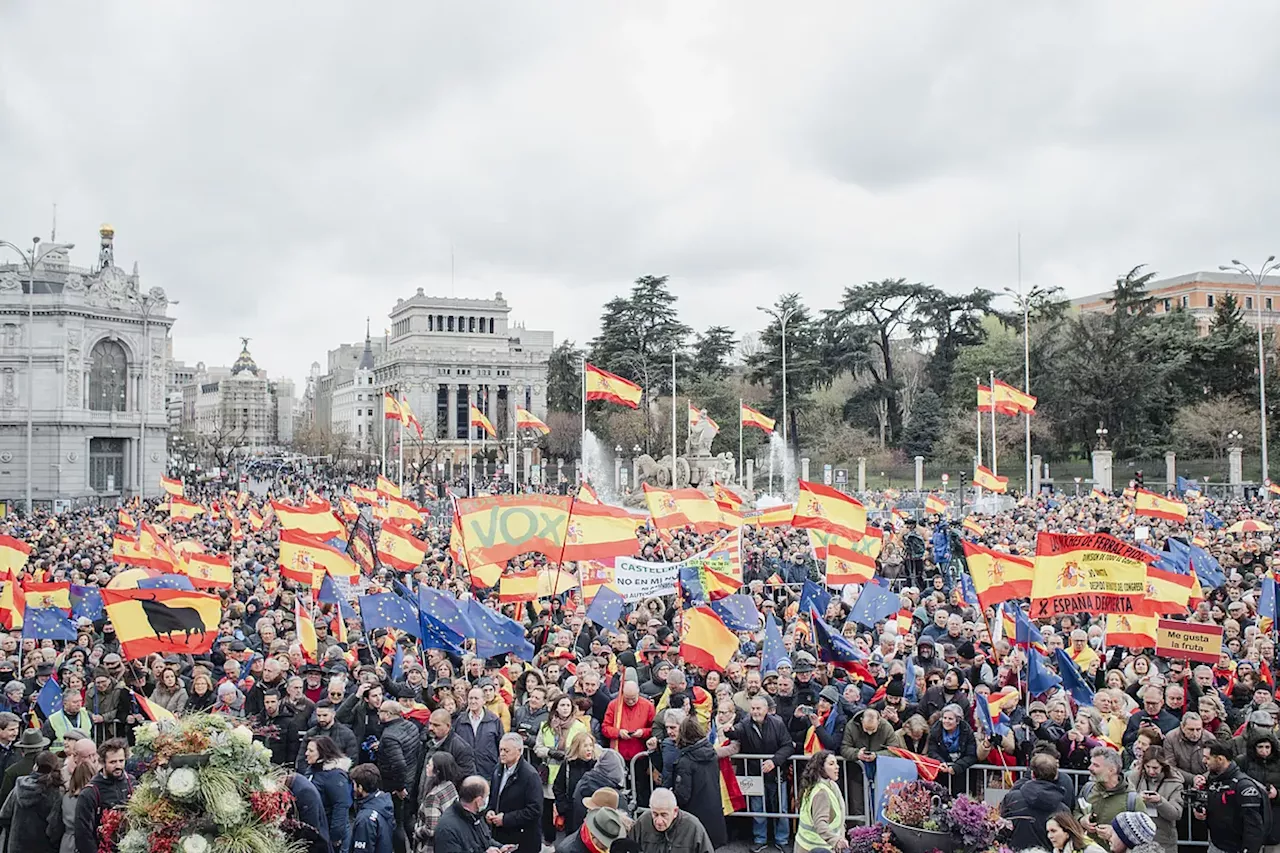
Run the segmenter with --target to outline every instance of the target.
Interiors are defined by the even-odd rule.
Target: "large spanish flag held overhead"
[[[337,536],[345,537],[346,529],[339,519],[334,516],[327,502],[301,507],[284,504],[272,501],[270,505],[278,518],[282,532],[290,530],[299,531],[325,540]]]
[[[763,509],[746,510],[740,511],[743,524],[756,527],[770,527],[789,526],[794,514],[794,504],[783,504]]]
[[[738,650],[739,644],[738,636],[726,626],[718,615],[708,606],[699,606],[682,611],[682,635],[680,645],[680,656],[686,662],[704,669],[722,672]]]
[[[388,524],[382,526],[377,542],[377,556],[384,565],[390,566],[400,571],[415,571],[421,564],[428,548],[427,543],[414,537],[400,526]]]
[[[145,568],[150,568],[153,564],[152,555],[141,548],[138,539],[131,536],[117,534],[113,537],[112,554],[113,562],[123,565]]]
[[[304,582],[312,580],[316,589],[321,577],[313,577],[311,573],[317,571],[337,577],[354,578],[360,573],[350,556],[323,541],[296,530],[281,530],[279,542],[279,563],[284,573],[294,572],[290,578]]]
[[[976,594],[982,607],[994,606],[1005,600],[1026,598],[1030,595],[1035,571],[1035,561],[1025,557],[1020,557],[964,541],[963,547]]]
[[[221,599],[217,595],[181,590],[159,588],[126,590],[105,588],[101,592],[107,616],[115,627],[123,657],[131,661],[154,653],[200,655],[208,652],[216,640],[222,610]]]
[[[501,575],[498,586],[498,598],[500,603],[532,602],[538,598],[538,572],[532,567],[524,569],[509,569]]]
[[[981,465],[976,465],[973,480],[974,485],[995,493],[1003,494],[1007,491],[1008,483],[1008,478],[994,474],[989,468]]]
[[[876,560],[883,543],[881,531],[876,528],[868,527],[863,537],[855,542],[839,536],[832,536],[828,538],[826,549],[826,585],[834,587],[854,583],[866,583],[874,576],[877,566]]]
[[[1149,566],[1147,570],[1147,586],[1143,614],[1154,616],[1164,614],[1186,614],[1195,579],[1193,573],[1184,575]]]
[[[192,585],[198,588],[229,589],[233,586],[233,577],[230,558],[228,555],[222,555],[202,553],[187,554],[185,561],[179,565],[179,570],[190,578]]]
[[[1179,500],[1167,498],[1153,492],[1140,488],[1135,491],[1135,515],[1140,516],[1152,517],[1175,522],[1185,523],[1188,516],[1188,508],[1186,504]]]
[[[491,438],[496,438],[496,431],[492,424],[482,411],[474,404],[470,406],[470,426],[480,428]]]
[[[515,423],[517,429],[533,429],[545,435],[551,432],[550,427],[528,410],[521,407],[517,406],[515,410]]]
[[[649,486],[646,482],[643,486],[647,507],[657,529],[667,531],[691,526],[698,533],[710,533],[725,527],[724,515],[720,507],[709,497],[696,488],[666,489]]]
[[[637,529],[646,523],[646,517],[633,514],[624,509],[602,504],[574,502],[566,532],[565,544],[561,561],[595,560],[599,561],[621,556],[632,556],[638,553],[640,545],[636,535]]]
[[[1146,614],[1147,566],[1155,557],[1108,534],[1069,535],[1040,532],[1037,537],[1034,577],[1032,585],[1030,618],[1034,620],[1051,619],[1065,614],[1094,613]]]
[[[1148,616],[1117,614],[1107,614],[1105,639],[1108,646],[1116,646],[1134,649],[1155,647],[1159,616]]]
[[[378,495],[386,495],[398,498],[403,497],[402,492],[399,486],[384,476],[379,474],[376,480],[376,487],[374,493],[373,502],[376,503]]]
[[[863,535],[866,529],[866,509],[859,501],[823,484],[800,480],[798,484],[798,497],[792,520],[792,526],[796,528],[809,528],[840,536],[855,541]]]
[[[1008,414],[1033,414],[1038,399],[1034,396],[1027,394],[1000,380],[995,380],[994,387],[994,401],[997,413]]]
[[[540,553],[554,561],[559,560],[563,551],[573,497],[531,494],[489,496],[459,499],[456,504],[467,564],[472,567],[508,561],[521,554],[533,552]]]
[[[204,506],[190,501],[178,495],[171,495],[169,500],[170,510],[170,520],[175,521],[182,521],[189,522],[205,512]]]
[[[636,384],[588,363],[584,363],[586,392],[586,400],[602,400],[635,409],[639,407],[642,396],[642,389]]]
[[[179,479],[173,479],[161,476],[160,481],[161,490],[173,496],[184,496],[184,487],[183,482]]]
[[[776,423],[775,419],[768,417],[759,411],[751,407],[744,404],[740,404],[740,422],[742,427],[751,427],[759,429],[767,433],[773,433]]]

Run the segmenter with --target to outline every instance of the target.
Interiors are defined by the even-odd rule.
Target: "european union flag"
[[[849,618],[864,626],[873,627],[877,622],[897,613],[900,608],[900,597],[885,586],[873,580],[865,584],[852,609]]]
[[[53,714],[61,710],[63,706],[63,694],[56,680],[51,677],[45,683],[37,695],[36,702],[41,713],[46,719]]]
[[[74,641],[77,637],[76,627],[59,608],[29,608],[25,611],[22,632],[22,638],[62,640]]]
[[[960,574],[960,578],[958,586],[963,602],[968,605],[978,607],[980,604],[972,578],[969,572],[963,570]]]
[[[1053,688],[1062,684],[1062,679],[1048,670],[1043,656],[1034,649],[1028,649],[1028,693],[1032,696],[1044,694]]]
[[[532,661],[534,654],[534,647],[525,636],[523,628],[513,620],[486,607],[475,599],[468,599],[466,613],[474,629],[476,642],[476,652],[479,657],[488,658],[506,652],[514,653],[523,660]]]
[[[371,595],[362,595],[359,599],[360,614],[366,632],[371,632],[378,628],[393,628],[399,631],[403,631],[417,637],[421,632],[416,608],[395,593],[388,592]]]
[[[1016,602],[1005,602],[1004,607],[1005,613],[1010,615],[1014,621],[1015,626],[1013,640],[1016,645],[1023,647],[1035,645],[1043,645],[1044,641],[1042,635],[1038,629],[1029,619],[1027,615]]]
[[[97,587],[83,586],[72,584],[70,588],[70,598],[72,606],[72,616],[76,618],[83,617],[95,622],[105,619],[105,610],[100,591]]]
[[[761,617],[753,599],[748,595],[738,593],[711,603],[710,607],[721,619],[725,626],[734,631],[756,631],[759,627]]]
[[[399,681],[403,675],[404,648],[398,641],[395,646],[395,652],[393,660],[391,676],[391,681]]]
[[[828,606],[831,600],[830,592],[820,587],[811,580],[806,579],[802,588],[799,613],[806,614],[815,609],[821,618],[825,618]]]
[[[1257,606],[1260,629],[1265,633],[1269,633],[1280,621],[1277,617],[1277,582],[1271,574],[1266,574],[1261,580],[1261,590]]]
[[[822,619],[814,619],[814,641],[819,653],[819,660],[839,665],[859,663],[866,660],[867,656],[862,653],[849,641]]]
[[[440,649],[456,654],[461,654],[463,641],[475,632],[466,614],[464,605],[449,593],[423,585],[419,589],[418,607],[423,647]]]
[[[138,581],[138,589],[171,589],[189,591],[194,591],[194,587],[189,577],[183,574],[163,574],[156,577],[143,579]]]
[[[979,694],[974,697],[975,701],[975,715],[980,726],[990,735],[1002,736],[1009,733],[1010,729],[1008,725],[993,719],[987,697]],[[998,719],[1003,720],[998,711],[997,712]]]
[[[1201,583],[1204,587],[1219,588],[1225,584],[1225,573],[1217,560],[1201,547],[1194,545],[1188,546],[1190,563]]]
[[[595,595],[586,611],[586,618],[595,624],[608,631],[617,631],[625,606],[625,601],[619,593],[606,586],[601,586]]]
[[[1204,523],[1214,529],[1220,529],[1225,526],[1225,522],[1215,514],[1207,510],[1205,510],[1203,514]]]
[[[318,602],[328,604],[337,604],[341,618],[355,618],[357,614],[351,606],[338,592],[332,577],[326,573],[322,580],[318,595]]]
[[[1063,686],[1080,705],[1092,705],[1094,700],[1094,692],[1076,664],[1062,648],[1055,648],[1054,654]]]
[[[1183,493],[1189,490],[1199,491],[1200,487],[1197,480],[1191,479],[1187,479],[1181,476],[1176,476],[1176,488],[1179,493]]]
[[[762,666],[761,671],[765,673],[776,672],[778,663],[788,656],[783,641],[779,625],[774,616],[770,615],[765,617],[765,636],[762,653]]]

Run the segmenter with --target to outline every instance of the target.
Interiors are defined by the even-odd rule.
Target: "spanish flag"
[[[625,406],[634,409],[638,409],[642,396],[642,389],[637,385],[621,377],[588,363],[584,363],[587,400],[601,400]]]
[[[885,751],[896,757],[906,759],[914,763],[920,778],[930,782],[935,782],[942,767],[942,762],[898,747],[886,747]]]
[[[251,530],[255,532],[261,531],[264,526],[264,520],[261,514],[256,507],[250,507],[248,513],[248,519]]]
[[[502,604],[534,601],[538,596],[538,572],[532,567],[519,570],[509,570],[502,575],[499,582],[498,600]]]
[[[626,510],[602,504],[582,503],[574,501],[569,519],[561,562],[585,560],[606,560],[620,556],[632,556],[639,552],[640,544],[636,534],[638,529],[646,523],[646,517],[632,514]]]
[[[746,427],[753,427],[761,430],[767,433],[773,433],[775,426],[776,420],[766,416],[757,410],[744,404],[740,404],[740,418],[741,426]]]
[[[402,414],[400,405],[395,396],[388,392],[386,392],[383,399],[384,403],[384,420],[391,420],[402,421]]]
[[[302,596],[295,596],[294,605],[295,624],[298,641],[307,662],[312,663],[318,663],[318,643],[314,620],[308,608],[304,608],[302,601]]]
[[[155,722],[176,720],[178,718],[171,711],[159,704],[154,704],[142,694],[131,690],[132,696],[142,713],[150,720]]]
[[[57,608],[69,614],[71,610],[70,589],[70,582],[46,582],[40,583],[27,581],[22,584],[23,595],[27,605],[34,608],[49,609]]]
[[[377,542],[377,556],[384,565],[390,566],[400,571],[414,571],[420,566],[428,549],[427,543],[416,538],[397,525],[382,525]]]
[[[354,521],[359,515],[359,508],[353,500],[344,496],[339,496],[338,500],[339,512],[343,521],[347,522]]]
[[[16,581],[14,574],[0,576],[0,625],[7,630],[17,630],[22,628],[24,623],[25,603],[25,597],[22,591],[20,582]]]
[[[1267,480],[1267,490],[1269,494],[1274,495],[1280,496],[1280,485]]]
[[[374,517],[386,523],[414,525],[421,525],[424,521],[422,510],[408,500],[391,496],[385,496],[385,506],[375,506],[373,510]]]
[[[377,503],[378,493],[376,489],[366,489],[351,483],[349,489],[353,501],[358,504],[373,505]]]
[[[755,527],[771,527],[790,526],[791,520],[794,514],[794,504],[784,504],[768,508],[740,511],[743,524]]]
[[[135,660],[154,653],[199,655],[209,652],[216,639],[222,612],[221,599],[216,595],[189,591],[158,588],[125,590],[105,588],[101,592],[107,616],[114,626],[124,659]]]
[[[533,429],[545,435],[549,434],[551,430],[549,426],[529,411],[521,407],[517,406],[515,410],[515,423],[517,429]]]
[[[840,536],[850,540],[858,540],[866,531],[866,509],[859,501],[832,488],[821,484],[802,480],[798,482],[799,492],[792,520],[792,527],[814,529]]]
[[[1185,524],[1188,514],[1188,508],[1186,504],[1179,500],[1167,498],[1145,489],[1137,489],[1135,497],[1135,514],[1139,516],[1153,517]]]
[[[470,406],[470,417],[469,426],[482,429],[489,437],[496,438],[496,432],[492,424],[482,411],[474,404]]]
[[[130,530],[136,529],[137,523],[130,513],[123,509],[118,510],[117,523],[120,528]]]
[[[278,562],[285,577],[309,584],[318,589],[324,572],[336,577],[351,578],[357,576],[359,572],[350,556],[323,541],[297,530],[282,530],[280,534]]]
[[[1184,575],[1147,566],[1147,587],[1143,613],[1150,616],[1157,616],[1163,614],[1185,614],[1195,579],[1191,574]]]
[[[1103,503],[1109,503],[1111,499],[1108,494],[1098,486],[1094,486],[1091,491],[1091,496]]]
[[[198,588],[229,589],[233,586],[233,579],[230,556],[226,555],[218,555],[203,553],[193,553],[188,555],[184,563],[180,564],[179,570],[190,578],[193,586]]]
[[[180,497],[184,496],[184,487],[183,482],[179,479],[173,479],[161,476],[160,481],[160,486],[162,490],[170,495]]]
[[[699,533],[710,533],[725,527],[722,511],[714,501],[696,488],[674,489],[662,489],[643,483],[643,490],[648,508],[657,530],[673,530],[689,526]]]
[[[739,640],[736,634],[726,627],[718,615],[708,606],[699,606],[682,611],[682,634],[680,646],[680,656],[685,662],[704,669],[722,672],[738,650]]]
[[[599,504],[603,502],[601,502],[595,489],[589,483],[583,482],[580,487],[575,500],[580,503]]]
[[[199,504],[189,501],[179,495],[171,495],[170,500],[170,520],[189,522],[205,512],[204,507]]]
[[[582,574],[581,585],[583,592],[584,603],[589,605],[602,587],[608,587],[617,592],[614,582],[614,571],[613,567],[597,561],[585,560],[578,563]]]
[[[1134,649],[1141,648],[1155,648],[1159,617],[1124,614],[1106,614],[1105,640],[1108,646],[1116,646]]]
[[[985,528],[971,517],[966,517],[962,523],[962,529],[975,536],[981,536],[985,535]]]
[[[974,485],[995,493],[1002,494],[1007,492],[1008,478],[996,475],[987,467],[977,464],[973,480]]]
[[[376,480],[376,487],[373,500],[371,502],[377,504],[377,495],[384,495],[399,498],[403,497],[400,487],[396,484],[384,476],[379,474]]]
[[[716,422],[707,414],[695,406],[692,401],[688,401],[688,410],[687,417],[689,430],[704,422],[708,424],[718,433],[720,428]]]
[[[868,526],[866,535],[856,542],[837,536],[831,536],[828,540],[826,548],[826,585],[832,587],[842,586],[851,583],[866,583],[874,576],[876,569],[876,556],[870,553],[874,542],[874,550],[878,553],[883,541],[878,535],[873,536],[871,531],[880,532]]]
[[[138,540],[133,537],[118,534],[113,537],[112,552],[112,561],[118,564],[150,569],[152,565],[152,556],[141,549]]]
[[[407,396],[402,395],[398,404],[400,408],[402,425],[409,427],[415,430],[419,437],[423,436],[423,430],[421,424],[414,414],[410,406]]]
[[[719,483],[714,483],[714,501],[723,509],[734,511],[740,510],[743,505],[743,499],[736,494]]]
[[[560,568],[552,568],[538,572],[537,595],[538,599],[553,597],[579,588],[579,580],[576,573]]]
[[[1121,613],[1127,615],[1144,613],[1148,564],[1157,557],[1104,533],[1077,535],[1040,532],[1037,537],[1035,569],[1031,592],[1031,620],[1051,619],[1067,613]]]
[[[948,505],[944,500],[932,494],[928,494],[925,499],[924,508],[927,513],[936,514],[945,516],[948,511]]]
[[[994,384],[994,399],[997,412],[1010,415],[1023,414],[1033,414],[1037,400],[1034,396],[1029,395],[1002,381],[997,379]]]
[[[1002,601],[1025,598],[1030,595],[1035,571],[1035,561],[965,541],[963,547],[976,594],[982,607],[996,606]]]
[[[282,533],[291,530],[299,531],[318,538],[326,539],[338,536],[345,536],[346,530],[343,524],[333,515],[327,502],[305,507],[298,507],[272,501],[270,505],[278,517]]]
[[[991,389],[989,387],[979,384],[977,387],[977,411],[980,413],[991,413],[994,405]]]

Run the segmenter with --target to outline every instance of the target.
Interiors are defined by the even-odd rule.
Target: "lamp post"
[[[1233,259],[1229,265],[1220,265],[1220,271],[1232,271],[1247,276],[1255,285],[1255,301],[1257,332],[1261,435],[1261,454],[1262,482],[1269,480],[1268,454],[1268,441],[1265,382],[1265,360],[1263,340],[1262,295],[1261,287],[1263,279],[1270,273],[1280,269],[1274,254],[1266,259],[1255,274],[1251,268],[1237,260]]]
[[[1007,286],[1002,290],[1012,298],[1022,314],[1023,320],[1024,364],[1024,393],[1030,395],[1029,374],[1029,311],[1031,302],[1050,293],[1046,288],[1034,287],[1024,295],[1022,290],[1020,279],[1017,292]],[[1025,461],[1026,493],[1031,494],[1032,477],[1030,414],[1024,414],[1025,428]]]
[[[787,323],[800,309],[796,306],[789,306],[781,310],[765,307],[759,309],[775,319],[779,323],[781,340],[781,379],[782,401],[782,419],[783,423],[782,434],[784,446],[788,446],[787,393],[787,365],[786,332]]]
[[[1105,450],[1107,447],[1106,438],[1110,431],[1101,423],[1095,431],[1095,435],[1097,436],[1097,450]]]
[[[1078,497],[1079,495],[1079,489],[1082,478],[1078,476],[1074,477],[1075,489],[1075,496]]]
[[[50,243],[40,250],[40,237],[33,237],[31,250],[25,250],[8,241],[0,240],[0,247],[6,247],[18,253],[28,270],[27,315],[27,417],[26,440],[26,511],[28,516],[32,515],[33,469],[32,465],[33,445],[34,343],[34,289],[36,268],[44,258],[55,251],[70,250],[74,248],[74,243]]]

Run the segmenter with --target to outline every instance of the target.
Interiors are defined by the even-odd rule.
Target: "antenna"
[[[51,234],[50,241],[52,243],[56,243],[57,213],[57,202],[53,203]]]

